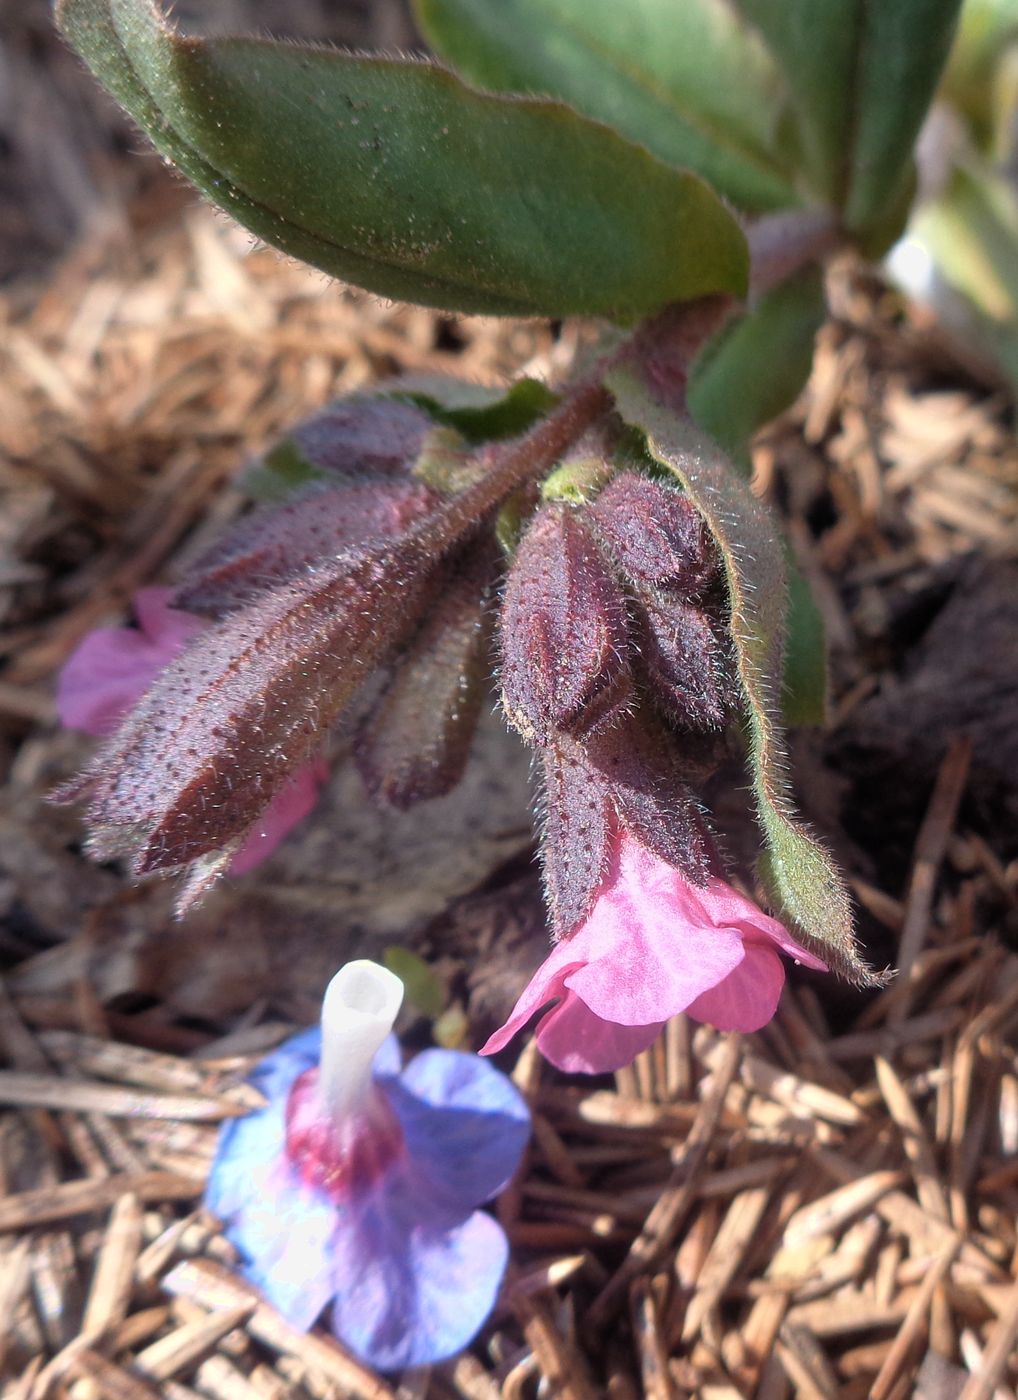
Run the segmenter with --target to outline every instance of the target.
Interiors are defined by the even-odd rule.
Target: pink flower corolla
[[[444,1049],[425,1050],[401,1070],[398,1042],[390,1032],[404,994],[399,978],[370,961],[357,961],[343,967],[327,988],[320,1026],[295,1037],[262,1062],[251,1079],[267,1100],[266,1108],[224,1126],[208,1183],[205,1205],[222,1220],[247,1276],[292,1325],[306,1330],[327,1307],[332,1330],[340,1341],[381,1371],[430,1364],[455,1354],[469,1343],[493,1309],[506,1267],[509,1247],[502,1229],[480,1206],[504,1189],[517,1167],[530,1132],[528,1107],[509,1079],[477,1056]]]
[[[549,1061],[567,1072],[600,1073],[620,1068],[652,1044],[665,1022],[680,1011],[723,1030],[755,1031],[768,1022],[775,1012],[784,982],[782,952],[815,969],[826,970],[825,964],[796,943],[783,926],[715,875],[701,888],[623,829],[615,833],[610,861],[591,911],[571,935],[559,942],[525,988],[506,1024],[491,1036],[480,1052],[487,1055],[503,1048],[537,1011],[555,1002],[537,1026],[537,1046]]]
[[[152,587],[140,590],[133,601],[138,627],[100,628],[87,634],[68,658],[57,680],[57,711],[63,725],[101,738],[112,733],[126,714],[185,645],[208,625],[204,618],[170,606],[171,588]],[[289,832],[314,809],[320,787],[329,774],[325,761],[319,758],[301,768],[265,811],[232,860],[229,870],[236,875],[247,873],[270,855]]]

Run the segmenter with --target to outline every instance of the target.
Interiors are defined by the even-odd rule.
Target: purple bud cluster
[[[167,665],[63,797],[87,799],[91,850],[100,859],[126,855],[135,874],[183,872],[182,909],[202,894],[235,857],[297,774],[320,753],[331,726],[359,701],[353,758],[372,796],[400,810],[450,791],[463,772],[496,655],[505,714],[539,756],[544,780],[544,869],[553,926],[563,934],[586,916],[620,823],[647,848],[701,882],[711,859],[701,820],[685,781],[692,745],[725,725],[734,698],[723,585],[713,543],[701,516],[679,490],[613,461],[610,430],[588,434],[572,475],[584,489],[556,492],[569,461],[538,492],[536,479],[511,499],[527,517],[495,609],[496,584],[505,567],[497,514],[512,489],[487,489],[496,467],[491,444],[474,445],[407,400],[357,397],[334,404],[299,427],[267,461],[299,466],[306,485],[279,504],[256,508],[189,569],[168,600],[194,622]]]
[[[631,470],[623,470],[590,502],[549,501],[538,509],[520,543],[508,578],[499,623],[503,707],[514,728],[540,752],[545,796],[543,859],[547,898],[555,931],[565,934],[587,916],[607,864],[611,837],[619,824],[652,852],[701,884],[707,877],[710,857],[704,827],[684,779],[695,735],[722,728],[734,705],[735,687],[725,623],[725,599],[715,548],[701,516],[680,491]]]

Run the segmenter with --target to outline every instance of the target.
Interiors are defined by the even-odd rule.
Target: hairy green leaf
[[[416,17],[433,47],[471,81],[486,89],[550,94],[611,125],[668,162],[694,169],[747,211],[755,212],[797,203],[792,167],[779,138],[788,107],[785,83],[767,48],[725,0],[538,0],[415,0]]]
[[[696,357],[690,371],[687,393],[690,410],[700,426],[743,466],[749,467],[748,443],[756,431],[791,405],[800,393],[811,371],[815,337],[827,314],[822,275],[818,267],[809,267],[778,285],[744,313],[727,321]]]
[[[777,525],[718,447],[700,433],[693,423],[659,404],[630,368],[619,368],[608,377],[622,419],[645,434],[650,456],[677,477],[706,519],[720,549],[726,571],[739,676],[745,704],[753,787],[765,843],[763,872],[773,896],[827,963],[852,980],[863,984],[874,979],[857,952],[853,936],[851,904],[844,882],[827,852],[794,815],[786,774],[787,758],[776,711],[780,685],[786,588],[783,555]]]
[[[524,432],[555,405],[558,397],[540,381],[526,377],[517,380],[507,389],[476,384],[450,377],[421,375],[399,380],[391,391],[394,397],[407,398],[424,408],[435,421],[453,428],[469,442],[478,443],[519,435]]]
[[[749,444],[756,431],[791,405],[806,383],[812,365],[814,340],[827,312],[821,270],[811,266],[779,285],[743,315],[730,319],[700,353],[691,368],[687,392],[689,408],[699,425],[748,473],[750,465]],[[808,585],[790,554],[787,560],[788,586],[788,617],[782,693],[784,718],[789,725],[820,724],[825,716],[827,671],[823,621]]]
[[[558,102],[478,94],[447,72],[426,62],[361,57],[259,39],[195,39],[177,34],[150,0],[61,0],[57,15],[63,31],[160,149],[210,196],[268,242],[381,295],[464,311],[525,315],[590,314],[628,323],[672,302],[716,291],[740,294],[745,287],[747,252],[739,225],[705,184]]]
[[[947,57],[960,0],[738,0],[737,9],[758,29],[785,74],[800,123],[800,139],[815,194],[845,211],[847,227],[859,233],[883,222],[888,206],[901,206],[908,185],[911,149]]]

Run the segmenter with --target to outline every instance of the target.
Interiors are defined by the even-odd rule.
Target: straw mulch
[[[796,742],[803,804],[846,861],[872,960],[902,969],[884,992],[864,996],[794,973],[774,1024],[744,1041],[680,1021],[616,1082],[565,1080],[526,1048],[513,1071],[534,1108],[534,1136],[525,1171],[495,1207],[514,1243],[512,1271],[491,1324],[466,1356],[421,1375],[376,1377],[321,1331],[298,1335],[232,1271],[232,1250],[199,1204],[218,1122],[251,1106],[244,1070],[313,1010],[329,965],[378,940],[414,945],[434,961],[474,1044],[508,1006],[542,940],[522,797],[526,759],[482,744],[474,806],[423,822],[471,825],[505,766],[524,776],[501,791],[498,823],[450,878],[428,884],[434,849],[396,899],[390,886],[401,857],[376,817],[359,900],[328,875],[329,832],[312,820],[262,884],[227,893],[192,925],[172,926],[161,885],[135,890],[81,859],[76,817],[44,807],[41,794],[89,750],[55,728],[51,677],[84,631],[123,616],[130,594],[199,548],[243,507],[230,475],[283,425],[332,397],[405,369],[438,369],[490,380],[520,369],[555,377],[572,361],[573,332],[446,319],[357,297],[263,251],[194,203],[148,163],[142,180],[51,269],[39,261],[0,292],[0,751],[6,764],[0,810],[0,1377],[6,1399],[280,1400],[284,1397],[650,1397],[975,1400],[1018,1395],[1018,880],[1013,656],[999,654],[1016,623],[1013,554],[1018,535],[1018,463],[1005,392],[981,380],[922,319],[848,267],[837,271],[813,380],[798,409],[766,433],[756,451],[757,484],[779,503],[825,615],[834,664],[831,727]],[[737,855],[752,839],[734,792],[729,833]],[[274,941],[284,958],[252,971]],[[423,1044],[429,1027],[419,1018],[406,1033]]]

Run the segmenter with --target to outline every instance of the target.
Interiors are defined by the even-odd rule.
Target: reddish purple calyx
[[[361,1108],[338,1124],[330,1116],[318,1092],[319,1069],[311,1068],[295,1079],[287,1101],[285,1116],[285,1151],[287,1160],[307,1186],[323,1191],[337,1204],[350,1201],[367,1193],[377,1184],[404,1149],[403,1134],[395,1115],[379,1090],[370,1088]]]

